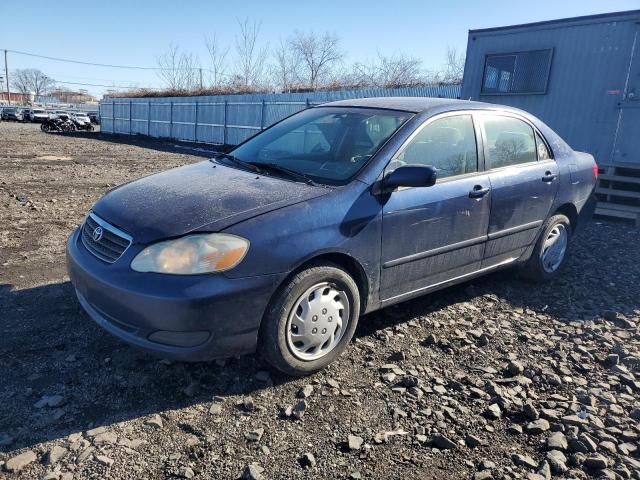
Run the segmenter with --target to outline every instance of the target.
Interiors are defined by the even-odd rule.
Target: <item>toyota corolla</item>
[[[566,261],[572,238],[592,213],[597,167],[591,155],[574,151],[543,122],[518,109],[474,102],[423,98],[374,98],[335,102],[304,110],[274,125],[231,150],[212,159],[146,177],[113,189],[95,204],[82,226],[69,237],[67,252],[69,274],[80,303],[92,319],[108,331],[135,346],[170,358],[198,361],[258,351],[271,365],[294,376],[321,370],[344,351],[363,314],[503,268],[517,266],[524,276],[539,282],[556,278]]]

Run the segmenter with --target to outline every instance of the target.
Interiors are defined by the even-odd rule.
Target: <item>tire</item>
[[[358,287],[352,277],[340,267],[331,263],[319,263],[312,265],[296,274],[282,287],[274,295],[263,320],[260,331],[258,350],[262,357],[272,366],[284,373],[293,376],[303,376],[319,371],[336,359],[345,349],[350,341],[356,328],[360,314],[360,299]],[[297,332],[306,334],[310,340],[308,344],[295,339],[304,337]],[[325,342],[304,352],[306,346],[316,342]],[[299,302],[307,305],[306,310]],[[304,316],[306,323],[300,321]]]
[[[564,214],[555,214],[548,219],[544,224],[532,254],[522,268],[521,273],[526,279],[540,283],[549,281],[558,276],[565,265],[571,242],[572,234],[572,229],[570,221]],[[552,252],[546,241],[551,242],[554,235],[556,239],[553,244],[556,250]],[[560,239],[564,234],[564,241]],[[565,248],[561,248],[563,242]],[[546,251],[549,254],[545,257]]]
[[[47,132],[49,130],[49,126],[46,123],[42,123],[40,127],[43,132]]]

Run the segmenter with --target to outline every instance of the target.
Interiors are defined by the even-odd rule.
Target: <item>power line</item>
[[[39,58],[55,61],[101,67],[125,69],[146,70],[166,70],[168,68],[156,67],[121,65],[105,64],[76,60],[47,56],[28,52],[6,49],[7,52]],[[197,67],[179,67],[177,68],[169,68],[168,70],[204,70],[212,72],[210,69]]]
[[[134,86],[126,86],[110,85],[98,84],[86,83],[76,82],[60,81],[53,79],[54,83],[68,84],[72,85],[91,86],[98,87],[117,88],[126,89],[137,88]]]
[[[150,67],[134,66],[120,65],[104,64],[77,60],[67,59],[36,54],[29,52],[20,51],[7,49],[7,51],[12,53],[51,60],[78,64],[95,66],[111,68],[132,69],[143,70],[158,70],[158,67]]]

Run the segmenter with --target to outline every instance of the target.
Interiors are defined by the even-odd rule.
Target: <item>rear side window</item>
[[[483,116],[483,123],[486,137],[488,153],[488,168],[498,168],[537,161],[537,147],[533,129],[525,122],[516,118],[504,116],[491,115]]]
[[[537,153],[538,160],[547,160],[551,158],[549,151],[547,146],[538,133],[536,132],[535,134]]]
[[[478,171],[476,141],[473,123],[471,115],[454,115],[435,120],[423,128],[403,149],[392,162],[396,167],[405,164],[430,165],[437,169],[439,179]]]

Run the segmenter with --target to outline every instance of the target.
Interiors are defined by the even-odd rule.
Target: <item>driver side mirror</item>
[[[404,165],[396,169],[385,176],[383,180],[384,189],[388,191],[401,187],[428,187],[432,186],[436,183],[437,175],[437,170],[433,166],[417,165]]]

